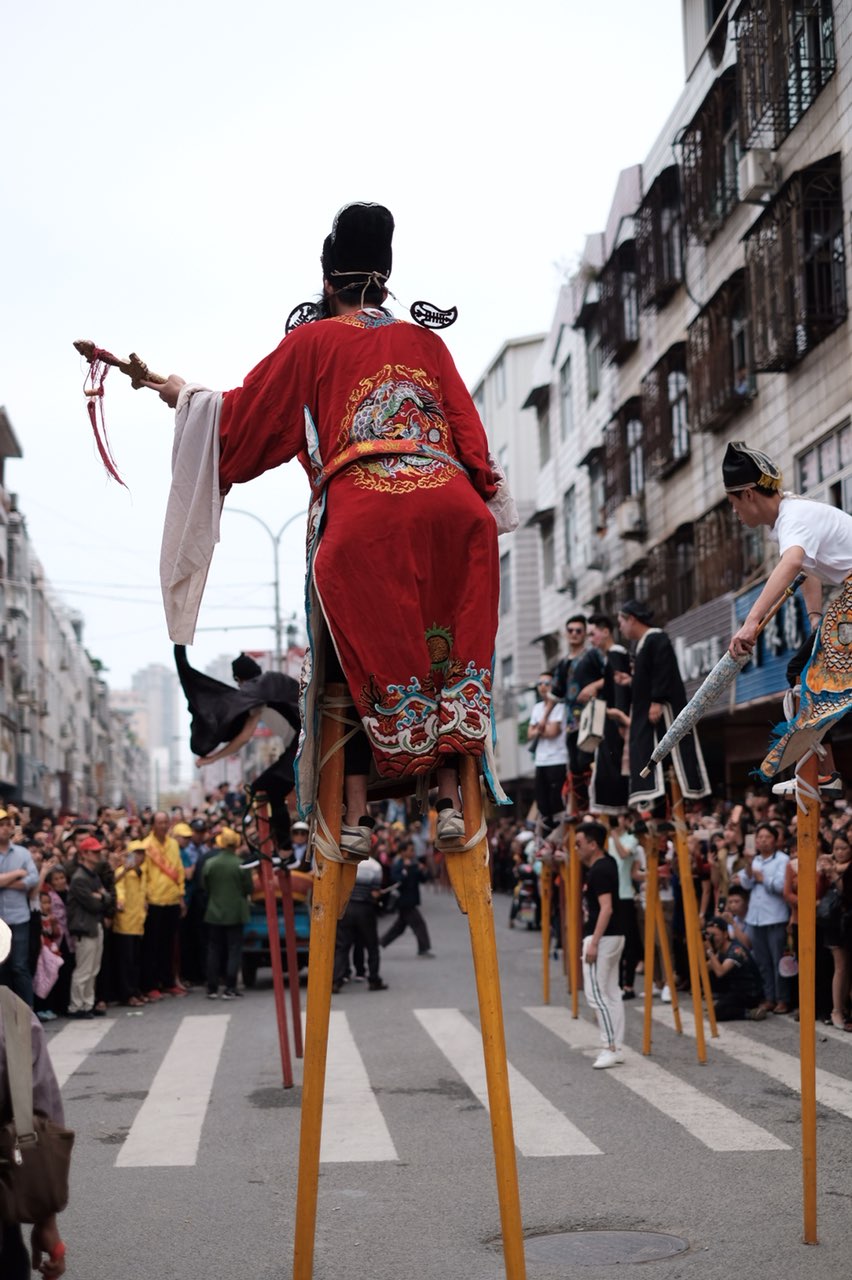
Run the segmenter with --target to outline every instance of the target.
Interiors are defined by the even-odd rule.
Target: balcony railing
[[[630,239],[614,250],[600,277],[601,297],[599,311],[600,337],[600,347],[603,358],[619,364],[628,358],[637,345],[639,336],[639,321],[636,242]]]
[[[688,397],[686,367],[686,344],[678,343],[669,349],[664,356],[642,381],[642,405],[645,434],[644,460],[646,475],[664,477],[684,462],[689,455]]]
[[[740,153],[737,125],[737,106],[735,72],[730,68],[718,78],[693,119],[682,134],[682,181],[684,220],[687,236],[700,243],[708,243],[723,225],[738,201],[737,171]]]

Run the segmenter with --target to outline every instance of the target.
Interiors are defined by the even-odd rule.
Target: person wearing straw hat
[[[771,458],[741,441],[728,443],[722,466],[724,489],[737,518],[748,528],[767,527],[769,539],[778,543],[780,558],[729,644],[733,658],[753,652],[762,618],[802,571],[806,576],[801,588],[812,632],[791,665],[802,680],[799,710],[775,731],[772,745],[758,772],[765,782],[800,760],[805,753],[819,745],[831,725],[852,709],[852,516],[835,506],[802,497],[784,490],[782,472]],[[843,785],[828,754],[819,785],[824,794],[842,795]],[[823,587],[833,587],[836,593],[823,613]]]
[[[52,1280],[65,1274],[65,1243],[61,1240],[55,1214],[33,1226],[31,1236],[31,1259],[24,1244],[20,1223],[0,1223],[0,1276],[5,1280],[28,1280],[34,1269],[40,1271],[46,1280]],[[31,1021],[33,1108],[49,1117],[55,1124],[65,1125],[60,1090],[48,1053],[44,1032],[38,1019],[27,1009]],[[2,1010],[0,1010],[0,1118],[10,1106],[5,1032]],[[12,946],[12,932],[6,921],[0,920],[0,966],[8,960]]]

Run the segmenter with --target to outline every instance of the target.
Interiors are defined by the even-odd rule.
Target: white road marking
[[[332,1011],[330,1017],[320,1161],[326,1163],[394,1161],[398,1156],[374,1092],[371,1088],[367,1071],[350,1030],[346,1012]]]
[[[115,1019],[105,1017],[100,1019],[72,1021],[48,1039],[48,1051],[60,1088],[64,1087],[70,1077],[81,1065],[85,1059],[98,1045],[115,1024]]]
[[[783,1084],[799,1096],[801,1079],[799,1058],[737,1032],[725,1024],[719,1027],[719,1038],[711,1039],[707,1030],[708,1051],[718,1049],[745,1065],[759,1071]],[[816,1068],[816,1085],[817,1101],[826,1107],[852,1119],[852,1082],[821,1068]],[[695,1031],[693,1015],[681,1009],[684,1034],[694,1037]],[[668,1011],[654,1007],[653,1014],[656,1020],[666,1021]]]
[[[565,1117],[537,1088],[509,1063],[508,1068],[513,1117],[515,1145],[522,1155],[530,1157],[601,1155],[600,1149]],[[458,1010],[430,1008],[414,1011],[422,1026],[484,1107],[489,1109],[481,1033]]]
[[[230,1019],[229,1015],[197,1015],[183,1017],[115,1162],[117,1167],[147,1167],[192,1166],[196,1163],[203,1125],[218,1063]]]
[[[750,1151],[790,1150],[786,1143],[630,1048],[624,1047],[625,1063],[607,1072],[612,1078],[677,1123],[712,1151]],[[524,1011],[572,1048],[600,1051],[601,1043],[597,1028],[581,1017],[574,1021],[564,1007],[534,1007]]]

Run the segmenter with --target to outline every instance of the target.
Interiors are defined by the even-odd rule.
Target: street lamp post
[[[282,659],[282,636],[283,630],[280,603],[280,588],[279,555],[281,538],[290,525],[307,514],[307,510],[299,511],[285,521],[276,534],[264,520],[251,511],[226,506],[223,510],[227,513],[241,514],[252,519],[264,529],[273,544],[274,592],[275,669],[280,671]]]

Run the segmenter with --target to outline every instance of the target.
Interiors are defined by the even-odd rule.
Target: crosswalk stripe
[[[395,1147],[369,1080],[368,1074],[350,1029],[346,1012],[332,1010],[330,1018],[320,1159],[324,1163],[393,1161],[399,1159]]]
[[[196,1015],[183,1018],[155,1076],[147,1096],[139,1110],[115,1163],[117,1167],[151,1167],[192,1166],[196,1163],[203,1124],[219,1059],[230,1019],[229,1015]]]
[[[70,1077],[81,1065],[85,1059],[98,1045],[115,1024],[113,1019],[102,1018],[90,1021],[72,1021],[48,1039],[48,1051],[60,1088],[64,1087]]]
[[[722,1152],[789,1150],[788,1144],[631,1049],[624,1047],[625,1063],[607,1074],[677,1123],[709,1149]],[[601,1044],[597,1029],[584,1019],[572,1019],[567,1009],[560,1007],[529,1007],[524,1011],[572,1048],[600,1050]]]
[[[800,1094],[801,1079],[799,1058],[736,1032],[726,1024],[719,1027],[719,1038],[707,1040],[708,1050],[718,1049],[745,1065],[755,1069],[785,1085],[796,1094]],[[852,1119],[852,1082],[818,1067],[816,1073],[817,1101],[832,1110]],[[693,1015],[681,1008],[683,1030],[686,1035],[695,1036],[695,1027]],[[653,1014],[655,1020],[671,1024],[670,1010],[654,1007]]]
[[[509,1062],[508,1069],[516,1146],[522,1155],[530,1157],[601,1155],[600,1149],[545,1098],[546,1097]],[[456,1009],[428,1008],[413,1011],[422,1026],[483,1106],[488,1110],[488,1097],[481,1036],[478,1030]]]

